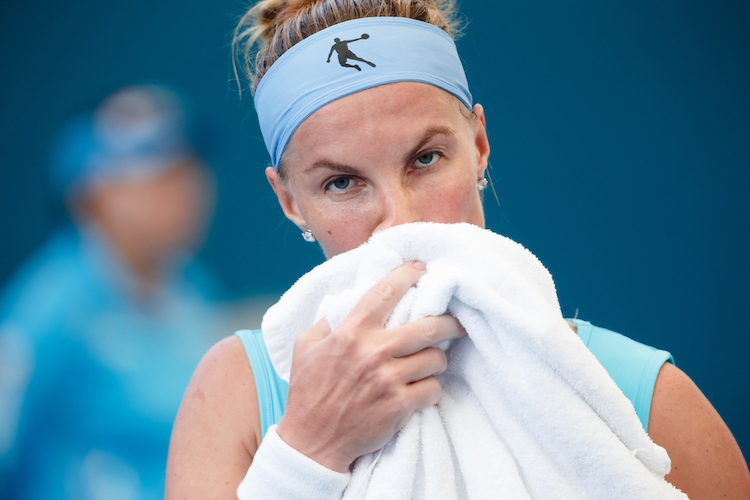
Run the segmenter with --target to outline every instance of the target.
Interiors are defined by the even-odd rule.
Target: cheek
[[[346,207],[332,207],[328,210],[316,210],[309,212],[305,219],[310,226],[325,254],[328,258],[355,248],[367,241],[375,229],[376,225],[372,211],[361,205],[356,206],[353,204]]]
[[[459,177],[448,179],[427,191],[421,202],[425,208],[422,218],[426,221],[446,223],[470,223],[484,228],[484,220],[482,204],[477,187],[477,183],[473,176],[462,175]]]

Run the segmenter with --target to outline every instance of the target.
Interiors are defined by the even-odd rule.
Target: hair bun
[[[262,0],[255,5],[249,13],[255,11],[254,19],[256,26],[261,29],[256,38],[261,36],[266,40],[271,39],[273,34],[269,33],[276,22],[280,15],[285,9],[287,3],[286,0]]]

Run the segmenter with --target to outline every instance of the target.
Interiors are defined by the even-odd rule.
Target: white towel
[[[551,276],[535,256],[514,241],[472,225],[417,223],[394,227],[374,235],[365,245],[324,262],[299,280],[264,317],[262,328],[272,362],[282,379],[289,379],[294,339],[324,315],[334,329],[372,285],[404,262],[419,259],[427,264],[427,272],[399,303],[385,326],[392,328],[425,316],[449,313],[458,318],[469,336],[445,343],[449,369],[439,377],[444,392],[440,403],[413,416],[404,428],[378,453],[369,454],[357,460],[344,499],[580,499],[686,499],[685,495],[664,480],[671,467],[666,451],[652,442],[643,430],[632,405],[563,319]]]

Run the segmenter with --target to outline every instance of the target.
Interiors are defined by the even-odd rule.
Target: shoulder
[[[204,491],[206,497],[224,498],[215,489],[226,490],[227,497],[233,494],[244,476],[260,443],[260,423],[254,378],[244,347],[235,334],[220,341],[207,352],[196,369],[185,394],[175,422],[170,447],[167,471],[167,498],[199,497],[208,483],[213,489]]]
[[[667,363],[660,370],[655,386],[648,431],[653,441],[666,449],[672,461],[672,470],[666,479],[687,493],[692,498],[750,498],[750,475],[741,451],[730,431],[714,408],[692,380],[678,368]]]
[[[240,340],[235,334],[218,342],[205,354],[196,369],[184,396],[178,417],[178,423],[190,416],[212,421],[218,418],[222,419],[224,428],[229,424],[238,423],[243,430],[254,427],[247,424],[258,421],[257,398],[253,373],[243,346]],[[240,436],[250,450],[260,442],[259,433],[245,432]]]
[[[727,426],[708,400],[688,376],[675,366],[669,352],[656,349],[614,332],[577,320],[574,325],[580,337],[635,406],[638,415],[654,442],[667,450],[672,462],[672,470],[666,479],[693,498],[750,498],[750,474],[739,447]]]
[[[582,341],[607,371],[610,376],[633,405],[643,425],[644,429],[648,429],[653,390],[659,371],[665,362],[674,362],[670,353],[641,343],[623,335],[591,324],[585,321],[577,320],[574,324],[578,334]]]

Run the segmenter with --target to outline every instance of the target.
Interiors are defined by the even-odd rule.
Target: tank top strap
[[[573,320],[579,336],[586,346],[603,366],[614,381],[633,405],[644,429],[647,431],[652,397],[657,376],[663,364],[667,362],[674,364],[674,359],[669,352],[657,349],[638,342],[618,333],[595,326],[586,321],[578,320]]]
[[[235,333],[241,340],[249,360],[255,381],[261,425],[261,435],[264,436],[270,426],[278,423],[284,413],[288,391],[288,383],[279,377],[273,367],[268,354],[261,330],[241,330]]]

